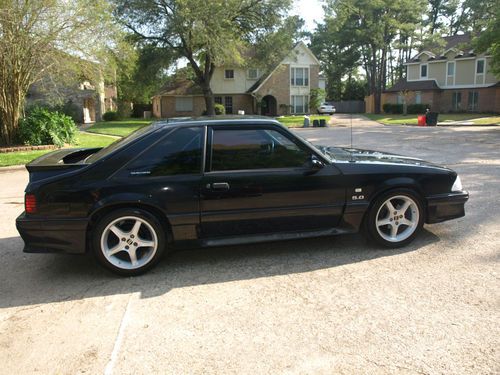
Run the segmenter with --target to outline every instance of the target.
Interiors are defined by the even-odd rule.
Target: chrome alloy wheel
[[[380,236],[387,241],[395,243],[403,241],[412,235],[418,227],[420,214],[418,206],[412,198],[404,195],[398,195],[388,198],[380,207],[376,216],[376,228]]]
[[[101,235],[101,250],[105,258],[113,265],[119,268],[130,270],[139,268],[150,262],[153,258],[158,248],[158,238],[156,233],[152,226],[145,220],[141,218],[133,216],[125,216],[116,219],[109,223],[103,231]]]

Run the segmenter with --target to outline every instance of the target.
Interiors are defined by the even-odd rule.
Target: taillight
[[[36,198],[34,194],[26,194],[25,197],[25,212],[30,214],[35,213],[36,213],[37,209],[37,205]]]

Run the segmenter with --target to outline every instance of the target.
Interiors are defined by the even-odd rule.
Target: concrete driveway
[[[0,205],[0,373],[101,374],[204,373],[272,374],[391,373],[423,374],[452,373],[488,374],[500,372],[500,289],[499,276],[500,244],[500,128],[434,128],[367,126],[360,125],[353,128],[354,146],[418,156],[453,167],[461,174],[464,186],[471,192],[466,218],[427,227],[417,241],[402,250],[378,250],[356,235],[180,252],[169,256],[152,272],[140,278],[118,278],[98,267],[91,257],[22,254],[22,242],[15,229],[14,219],[22,210],[23,189],[27,179],[25,171],[1,172]],[[350,145],[350,128],[340,126],[335,128],[296,130],[300,134],[320,144]]]

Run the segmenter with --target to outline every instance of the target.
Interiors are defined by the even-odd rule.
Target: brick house
[[[293,49],[277,66],[268,73],[256,68],[249,68],[234,66],[224,66],[216,67],[211,82],[211,86],[216,102],[224,105],[228,114],[236,114],[242,110],[247,114],[260,114],[272,116],[283,114],[301,114],[309,112],[309,97],[311,88],[324,87],[324,79],[319,77],[319,61],[304,43],[300,41]],[[152,98],[153,106],[153,116],[160,118],[187,116],[200,116],[205,110],[205,103],[201,90],[191,81],[184,80],[171,83],[164,87]]]
[[[115,85],[106,85],[102,79],[96,86],[92,84],[88,81],[84,81],[79,83],[71,81],[65,82],[55,82],[51,81],[47,86],[43,80],[31,86],[28,92],[27,99],[27,105],[46,104],[52,105],[56,104],[63,105],[69,105],[74,107],[72,116],[77,123],[91,123],[101,120],[104,113],[108,111],[116,111],[117,107],[117,90]]]
[[[484,54],[475,54],[471,45],[471,39],[469,35],[457,35],[445,38],[446,45],[442,53],[437,55],[428,51],[422,51],[409,61],[405,63],[407,70],[406,78],[398,82],[383,93],[382,103],[403,103],[401,92],[407,89],[411,93],[408,104],[426,104],[430,106],[431,110],[439,112],[500,112],[500,79],[490,71],[491,56]]]

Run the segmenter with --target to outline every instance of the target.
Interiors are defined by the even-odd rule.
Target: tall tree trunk
[[[214,96],[209,84],[207,84],[202,86],[202,89],[204,97],[206,108],[206,113],[209,117],[215,115],[214,98]]]

